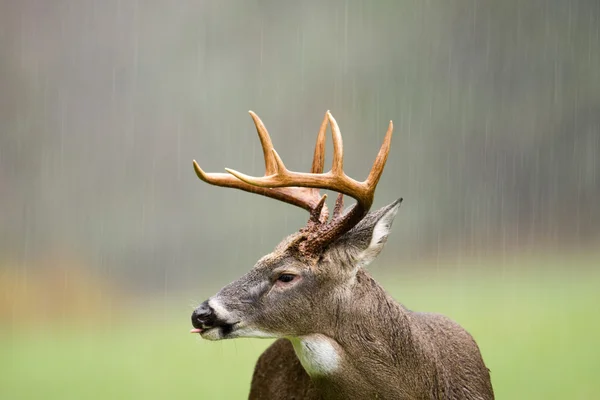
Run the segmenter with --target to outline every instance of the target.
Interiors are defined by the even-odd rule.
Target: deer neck
[[[362,268],[356,276],[356,281],[346,300],[339,302],[335,327],[326,333],[317,333],[290,339],[301,363],[325,399],[370,398],[396,398],[403,393],[401,388],[412,386],[406,382],[402,382],[403,377],[414,374],[416,352],[407,315],[409,311],[391,298]],[[406,398],[410,398],[409,394],[405,392]]]

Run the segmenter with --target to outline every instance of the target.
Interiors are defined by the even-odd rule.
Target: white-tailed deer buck
[[[269,197],[304,208],[311,214],[307,225],[281,242],[273,252],[261,258],[248,273],[223,288],[215,295],[200,305],[192,314],[192,333],[199,333],[204,339],[215,340],[245,337],[278,338],[261,356],[256,364],[249,399],[494,399],[490,376],[474,338],[456,323],[441,315],[410,311],[390,297],[364,268],[376,258],[383,248],[402,199],[370,213],[376,187],[388,156],[393,128],[391,121],[378,156],[367,179],[360,183],[343,172],[343,153],[341,133],[335,120],[328,111],[318,133],[311,173],[299,173],[288,170],[273,147],[267,131],[261,120],[251,112],[263,148],[266,170],[265,176],[258,179],[227,168],[228,174],[205,173],[194,160],[195,171],[200,179],[212,185],[235,188]],[[324,174],[325,135],[328,122],[331,127],[334,148],[332,169]],[[319,195],[319,188],[339,192],[331,221],[325,203],[326,195]],[[353,197],[358,202],[347,211],[343,210],[343,194]]]

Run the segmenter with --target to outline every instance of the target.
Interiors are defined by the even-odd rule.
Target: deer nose
[[[192,324],[194,327],[199,329],[213,326],[216,320],[216,317],[213,309],[209,306],[208,301],[206,301],[203,303],[193,311],[191,318]]]

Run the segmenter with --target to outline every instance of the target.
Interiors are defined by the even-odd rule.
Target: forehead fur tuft
[[[305,254],[301,249],[300,244],[304,242],[307,238],[305,232],[299,231],[288,236],[281,241],[276,247],[273,252],[268,255],[268,260],[272,262],[278,260],[291,257],[308,265],[313,265],[318,258],[318,254]]]
[[[279,254],[292,253],[298,251],[298,245],[307,238],[301,232],[297,232],[290,235],[283,239],[276,247],[273,254]]]

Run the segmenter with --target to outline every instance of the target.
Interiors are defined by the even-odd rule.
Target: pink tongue
[[[191,328],[190,333],[202,333],[202,330],[200,329],[192,329]]]

